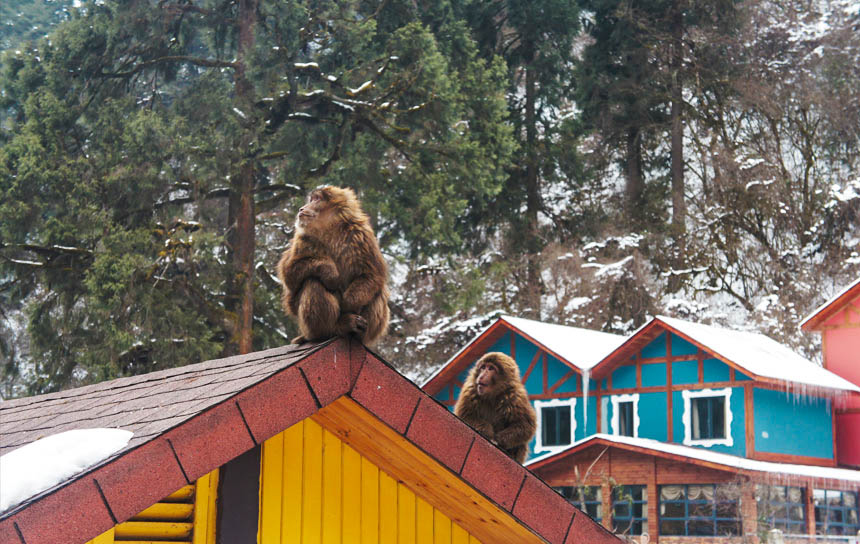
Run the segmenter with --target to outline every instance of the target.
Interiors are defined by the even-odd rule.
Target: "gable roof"
[[[751,473],[764,473],[776,475],[788,475],[813,479],[818,482],[849,482],[860,485],[860,470],[762,461],[737,456],[684,445],[662,442],[650,439],[604,434],[596,434],[580,440],[560,451],[534,458],[527,462],[526,466],[532,470],[557,462],[587,448],[597,445],[608,446],[694,464],[723,471]]]
[[[626,338],[619,335],[575,327],[547,323],[504,315],[498,319],[435,371],[425,382],[422,388],[434,395],[445,383],[458,374],[475,359],[477,353],[485,351],[505,334],[510,331],[520,335],[580,374],[589,370],[620,344]]]
[[[481,520],[464,527],[483,541],[538,542],[573,542],[591,534],[589,542],[617,542],[616,538],[511,459],[356,341],[340,339],[317,345],[291,346],[118,380],[61,392],[0,402],[0,455],[46,435],[75,428],[120,427],[136,433],[127,446],[106,460],[0,514],[0,541],[5,543],[84,542],[131,517],[157,501],[309,416],[336,433],[344,442],[362,444],[363,452],[427,500],[467,520]]]
[[[860,296],[860,277],[851,284],[835,295],[822,305],[811,313],[801,322],[800,326],[803,330],[810,331],[818,330],[829,318],[843,309],[845,305]]]
[[[681,337],[729,365],[757,380],[776,384],[798,386],[798,388],[860,392],[860,387],[831,372],[799,355],[787,347],[764,335],[751,332],[738,331],[661,316],[657,316],[638,330],[618,348],[596,365],[593,373],[600,376],[619,363],[628,361],[630,357],[666,330]]]

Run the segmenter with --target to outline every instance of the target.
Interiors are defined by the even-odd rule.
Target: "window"
[[[602,519],[602,503],[601,490],[600,486],[562,486],[554,488],[566,499],[572,504],[584,512],[599,523]]]
[[[855,535],[860,529],[860,524],[858,517],[857,492],[813,489],[813,499],[815,510],[816,533],[830,535]]]
[[[737,536],[741,535],[740,488],[735,485],[715,485],[711,484],[699,485],[664,485],[659,487],[659,535],[700,536]]]
[[[554,399],[547,401],[536,401],[535,406],[537,414],[537,427],[535,453],[558,451],[571,444],[576,426],[574,417],[576,400],[574,397],[567,399]]]
[[[638,409],[639,394],[630,394],[626,395],[617,395],[611,397],[612,407],[612,434],[623,436],[638,437],[639,418]]]
[[[619,534],[634,535],[640,535],[647,531],[648,522],[647,487],[643,485],[624,485],[614,487],[612,494],[612,500],[614,532]]]
[[[730,431],[731,427],[732,415],[730,404],[732,388],[726,388],[721,390],[681,391],[684,402],[683,420],[685,431],[683,443],[689,445],[709,446],[716,445],[733,446],[733,440]]]
[[[693,440],[717,439],[722,439],[726,437],[725,426],[725,397],[719,396],[717,397],[704,397],[691,399],[692,417],[692,436]]]
[[[787,534],[806,534],[805,497],[805,492],[803,488],[787,486],[775,486],[757,485],[755,493],[757,508],[757,517],[759,521],[760,528],[766,531],[776,528]]]

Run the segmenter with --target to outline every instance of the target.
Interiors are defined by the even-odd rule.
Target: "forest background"
[[[122,0],[3,0],[0,17],[0,398],[38,393],[285,344],[297,328],[281,311],[274,265],[291,236],[294,216],[309,190],[323,183],[355,187],[372,219],[392,272],[391,329],[378,351],[412,377],[426,376],[501,313],[628,335],[657,313],[765,333],[816,359],[818,339],[797,330],[800,319],[860,273],[860,0]]]

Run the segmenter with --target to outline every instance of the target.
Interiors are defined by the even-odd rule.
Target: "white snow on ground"
[[[72,476],[98,463],[126,446],[133,435],[132,431],[106,428],[93,428],[67,431],[43,438],[21,447],[0,457],[0,512],[4,512],[29,498],[66,480]]]
[[[525,466],[529,466],[554,456],[560,455],[589,441],[601,439],[620,444],[632,446],[722,465],[732,468],[777,474],[786,474],[816,478],[860,482],[860,471],[855,470],[816,466],[759,461],[682,445],[665,443],[649,439],[603,434],[596,434],[580,440],[560,451],[537,457],[526,462]]]
[[[738,331],[700,324],[657,315],[656,319],[706,347],[714,353],[740,366],[756,376],[797,383],[802,387],[823,388],[860,392],[860,387],[829,371],[799,355],[789,348],[762,334]]]

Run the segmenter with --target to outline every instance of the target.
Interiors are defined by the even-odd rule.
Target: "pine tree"
[[[7,52],[3,60],[3,146],[0,152],[0,269],[27,301],[34,360],[39,368],[32,390],[51,390],[76,382],[137,373],[280,344],[292,333],[279,307],[279,287],[270,274],[289,237],[294,208],[310,188],[321,183],[349,184],[359,190],[385,243],[416,255],[452,251],[475,225],[462,221],[463,211],[494,196],[500,189],[511,148],[510,131],[504,124],[503,68],[497,62],[480,58],[463,25],[449,15],[421,12],[408,2],[298,2],[213,0],[202,2],[90,2],[33,51]]]

